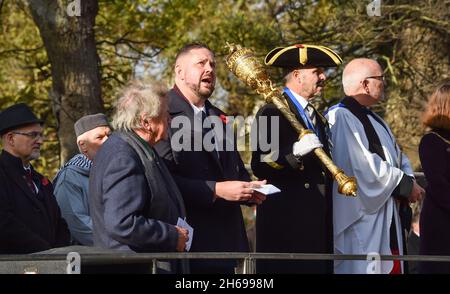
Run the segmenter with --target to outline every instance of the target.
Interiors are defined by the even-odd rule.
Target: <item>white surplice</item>
[[[362,254],[366,255],[373,252],[383,255],[391,255],[390,244],[390,229],[393,212],[395,217],[398,245],[401,256],[403,253],[403,249],[400,223],[397,205],[391,195],[405,173],[412,176],[413,172],[408,159],[400,150],[390,129],[386,130],[382,125],[369,115],[369,119],[373,126],[380,140],[386,160],[386,162],[378,155],[369,151],[369,144],[362,123],[347,109],[339,105],[331,108],[327,115],[331,128],[332,154],[334,163],[344,171],[346,175],[356,177],[358,186],[357,197],[348,197],[338,193],[336,181],[333,187],[333,212],[334,234],[334,246],[336,254]],[[335,273],[349,274],[351,273],[366,274],[369,263],[363,260],[359,261],[337,260],[335,264]],[[389,273],[392,269],[393,261],[381,261],[381,273]]]

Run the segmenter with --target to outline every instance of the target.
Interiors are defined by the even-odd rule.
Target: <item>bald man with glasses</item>
[[[411,219],[409,204],[423,198],[424,191],[415,181],[412,168],[407,157],[403,154],[391,130],[384,120],[369,108],[385,99],[385,85],[382,67],[374,60],[365,58],[358,58],[349,62],[344,69],[342,79],[345,96],[340,103],[330,108],[326,116],[330,125],[333,161],[349,176],[355,176],[358,182],[357,197],[345,197],[338,192],[334,182],[333,194],[334,250],[336,254],[351,254],[364,255],[375,252],[381,255],[405,255],[405,230],[409,230]],[[374,268],[372,263],[366,261],[348,260],[335,260],[334,273],[351,274],[379,273],[388,274],[398,274],[406,272],[403,262],[388,260],[379,262]]]
[[[38,119],[27,105],[20,103],[12,106],[0,112],[0,133],[3,149],[0,155],[0,254],[19,254],[36,252],[69,245],[70,237],[66,222],[61,217],[61,213],[54,196],[52,184],[43,176],[35,170],[29,162],[39,158],[41,146],[44,140],[42,120]]]

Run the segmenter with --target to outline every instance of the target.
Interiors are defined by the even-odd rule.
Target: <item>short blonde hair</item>
[[[157,118],[161,116],[163,109],[163,105],[167,103],[167,87],[159,82],[148,80],[133,80],[123,89],[121,94],[115,104],[115,111],[113,116],[112,125],[115,130],[129,131],[141,128],[141,116],[145,119]]]
[[[422,123],[426,126],[435,129],[435,128],[442,129],[450,130],[450,79],[446,79],[438,85],[437,89],[434,92],[428,99],[428,104],[427,102],[426,108],[422,116]]]

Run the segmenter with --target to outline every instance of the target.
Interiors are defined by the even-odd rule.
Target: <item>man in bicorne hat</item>
[[[36,252],[69,245],[70,235],[65,221],[61,217],[61,213],[54,196],[52,184],[31,166],[30,161],[38,158],[40,154],[40,148],[44,140],[42,120],[38,119],[26,104],[21,103],[12,106],[0,112],[0,133],[3,149],[0,155],[0,254],[19,254]]]
[[[327,121],[314,108],[310,103],[312,98],[321,92],[326,79],[324,67],[335,67],[343,62],[335,52],[325,46],[303,45],[299,44],[276,48],[269,52],[265,59],[266,65],[284,68],[285,74],[285,86],[283,95],[291,111],[302,125],[314,133],[304,135],[299,141],[299,135],[275,105],[271,103],[263,106],[256,115],[256,122],[262,117],[267,117],[267,129],[258,128],[258,149],[252,153],[251,167],[257,177],[266,179],[282,191],[271,196],[257,208],[256,225],[256,252],[291,253],[333,253],[331,177],[328,171],[311,151],[320,146],[329,154]],[[333,273],[333,265],[331,261],[269,260],[259,260],[257,264],[257,272],[262,273]],[[262,150],[259,142],[270,142],[273,121],[279,122],[275,129],[279,134],[279,150]]]

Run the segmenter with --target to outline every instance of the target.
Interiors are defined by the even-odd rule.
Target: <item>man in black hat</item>
[[[68,225],[72,236],[73,243],[89,246],[93,246],[92,225],[92,221],[89,210],[88,194],[89,192],[89,176],[92,163],[97,152],[101,146],[109,137],[111,130],[106,116],[102,113],[98,113],[84,116],[75,122],[74,127],[77,138],[77,143],[80,153],[71,158],[60,170],[53,181],[54,185],[54,192],[62,214]]]
[[[341,58],[330,49],[320,46],[298,44],[286,47],[279,47],[269,52],[265,59],[266,64],[283,68],[285,72],[285,86],[283,95],[292,112],[304,127],[315,133],[303,136],[299,141],[299,135],[275,105],[271,103],[263,106],[256,115],[256,122],[261,121],[261,117],[267,117],[267,129],[258,129],[258,142],[270,142],[271,146],[280,146],[274,150],[263,151],[259,144],[257,150],[252,153],[251,167],[257,177],[264,178],[279,188],[281,192],[271,196],[257,208],[256,225],[256,252],[313,253],[333,253],[331,179],[330,175],[320,161],[311,151],[320,146],[329,154],[327,121],[314,108],[310,103],[312,98],[321,92],[326,78],[323,68],[335,66],[341,63]],[[280,261],[259,260],[257,264],[257,271],[261,273],[333,273],[333,267],[331,261]],[[271,143],[272,122],[279,125],[274,127],[279,134],[279,145]]]
[[[65,221],[61,217],[60,211],[53,194],[52,184],[44,177],[33,169],[29,161],[39,158],[40,148],[44,139],[43,133],[42,120],[38,119],[27,105],[22,103],[11,106],[0,113],[0,134],[3,148],[0,159],[0,254],[11,254],[30,253],[69,245],[70,235]]]

